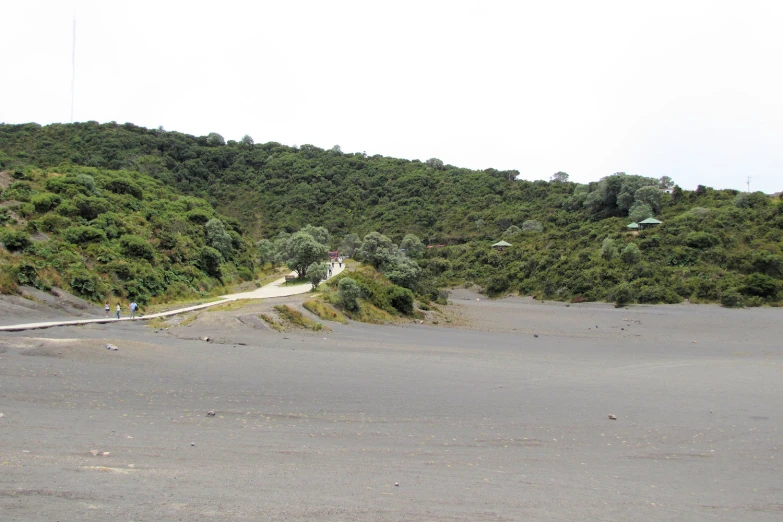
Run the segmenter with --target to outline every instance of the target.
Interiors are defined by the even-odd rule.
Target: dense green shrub
[[[77,195],[70,201],[76,209],[76,214],[81,217],[88,220],[92,220],[96,218],[101,214],[108,211],[111,207],[110,201],[102,198]]]
[[[77,226],[75,227],[69,227],[63,231],[63,236],[66,241],[76,244],[82,244],[94,242],[104,242],[107,238],[105,232],[98,228],[91,226]]]
[[[37,273],[35,266],[28,262],[22,262],[13,269],[15,273],[17,282],[22,285],[31,285],[41,289],[45,289],[45,286],[40,279]]]
[[[5,246],[9,251],[15,251],[22,250],[30,246],[31,242],[27,233],[21,230],[17,231],[10,230],[3,233],[0,237],[0,239]]]
[[[636,300],[638,303],[651,304],[661,303],[672,304],[680,303],[682,299],[677,293],[670,289],[651,285],[649,286],[642,286],[637,289],[636,294]]]
[[[137,199],[142,199],[143,195],[143,189],[134,183],[125,179],[113,179],[105,183],[104,188],[116,194],[128,194]]]
[[[402,314],[409,315],[413,312],[414,300],[414,296],[412,291],[406,288],[403,288],[395,285],[390,287],[387,291],[387,298],[391,306]]]
[[[3,197],[8,200],[15,200],[25,202],[29,202],[34,193],[34,190],[30,184],[24,181],[18,181],[11,184],[3,193]]]
[[[720,298],[722,306],[731,308],[743,306],[743,298],[739,291],[735,288],[730,288],[721,293],[721,298]]]
[[[211,276],[219,278],[222,276],[220,265],[222,261],[222,256],[219,251],[214,248],[206,246],[201,249],[199,257],[199,264],[202,270]]]
[[[212,218],[212,214],[200,208],[192,210],[187,213],[187,219],[192,222],[197,224],[204,225]]]
[[[693,248],[706,249],[720,244],[720,239],[715,235],[711,233],[698,231],[694,231],[687,234],[684,241],[685,245]]]
[[[773,278],[760,273],[753,273],[746,277],[740,289],[741,293],[748,296],[757,296],[763,298],[776,298],[778,291],[777,281]]]
[[[716,280],[698,278],[694,280],[692,287],[693,289],[693,296],[700,299],[713,300],[713,301],[719,299],[720,294]]]
[[[771,200],[762,192],[754,192],[752,193],[740,193],[736,195],[734,202],[737,207],[742,208],[758,208],[767,206]]]
[[[39,219],[35,221],[35,228],[40,231],[45,232],[52,232],[64,229],[70,225],[71,221],[67,218],[58,214],[52,213],[47,213]]]
[[[783,255],[779,254],[771,254],[768,252],[754,252],[750,259],[750,263],[753,271],[761,273],[771,277],[779,278],[783,278]]]
[[[620,259],[627,264],[634,264],[639,262],[641,258],[641,253],[639,249],[635,243],[629,243],[622,251],[620,255]]]
[[[120,244],[124,255],[129,257],[140,258],[150,261],[154,261],[154,250],[151,244],[142,237],[134,235],[125,235],[120,238]]]
[[[100,301],[103,297],[105,293],[105,286],[100,279],[93,274],[88,272],[77,272],[71,277],[70,284],[72,290],[78,295],[94,301]]]
[[[633,302],[635,298],[635,293],[632,287],[627,283],[621,283],[613,288],[610,293],[609,298],[615,303],[615,307],[619,308]]]
[[[346,309],[350,311],[357,311],[359,308],[359,301],[358,301],[361,291],[358,284],[353,278],[345,277],[339,280],[338,286],[340,298]]]
[[[485,286],[486,293],[491,296],[496,296],[501,294],[508,290],[510,284],[508,276],[504,273],[497,273],[486,279]]]
[[[55,208],[61,203],[61,199],[59,195],[51,193],[43,193],[34,196],[31,198],[31,202],[34,206],[37,213],[44,213]]]

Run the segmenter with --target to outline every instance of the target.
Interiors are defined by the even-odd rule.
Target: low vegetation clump
[[[284,332],[284,326],[270,315],[261,313],[257,316],[266,323],[271,328],[278,332]]]
[[[293,325],[298,327],[315,331],[320,331],[328,328],[318,321],[318,323],[305,316],[299,311],[287,305],[276,305],[274,308],[283,320]]]
[[[361,321],[363,316],[373,315],[375,319],[369,322],[381,322],[401,316],[412,315],[414,311],[414,294],[411,290],[395,285],[379,271],[370,266],[363,266],[352,272],[344,272],[332,279],[328,280],[324,286],[329,289],[324,294],[327,301],[340,307],[348,317]],[[367,309],[367,314],[360,313]]]
[[[340,312],[336,310],[331,306],[318,300],[308,300],[303,303],[303,307],[320,318],[325,320],[337,322],[343,324],[347,323],[346,317]]]

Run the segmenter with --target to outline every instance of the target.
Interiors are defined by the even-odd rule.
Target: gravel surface
[[[779,469],[783,395],[783,311],[776,309],[729,310],[710,306],[658,306],[615,309],[610,306],[542,303],[516,298],[491,301],[465,291],[454,292],[438,325],[375,326],[330,324],[331,332],[274,332],[252,318],[276,304],[274,300],[228,312],[199,312],[193,319],[155,329],[134,322],[0,334],[0,520],[311,520],[344,521],[391,520],[481,521],[486,520],[780,520],[783,516],[783,483]]]

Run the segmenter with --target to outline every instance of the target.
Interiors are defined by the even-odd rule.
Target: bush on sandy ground
[[[344,315],[329,305],[320,301],[314,300],[308,300],[303,303],[303,307],[316,315],[322,319],[338,322],[342,324],[346,324],[347,320]]]
[[[284,331],[284,326],[279,322],[269,315],[261,313],[258,317],[264,321],[273,329],[279,332]]]
[[[739,291],[735,288],[731,288],[721,293],[721,302],[722,306],[731,308],[743,306],[743,298]]]
[[[276,305],[274,308],[283,320],[295,326],[316,331],[327,329],[322,323],[317,323],[306,317],[299,311],[287,305]]]

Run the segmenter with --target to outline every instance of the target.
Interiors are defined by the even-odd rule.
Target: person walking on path
[[[130,317],[131,319],[135,318],[136,312],[138,308],[137,302],[133,301],[130,304]]]
[[[339,257],[338,259],[339,267],[342,268],[342,257]]]
[[[121,310],[121,306],[120,303],[117,303],[116,310],[116,318],[119,319],[120,319]]]
[[[106,302],[105,305],[104,309],[105,311],[105,316],[108,318],[110,310],[110,306],[108,302]]]

